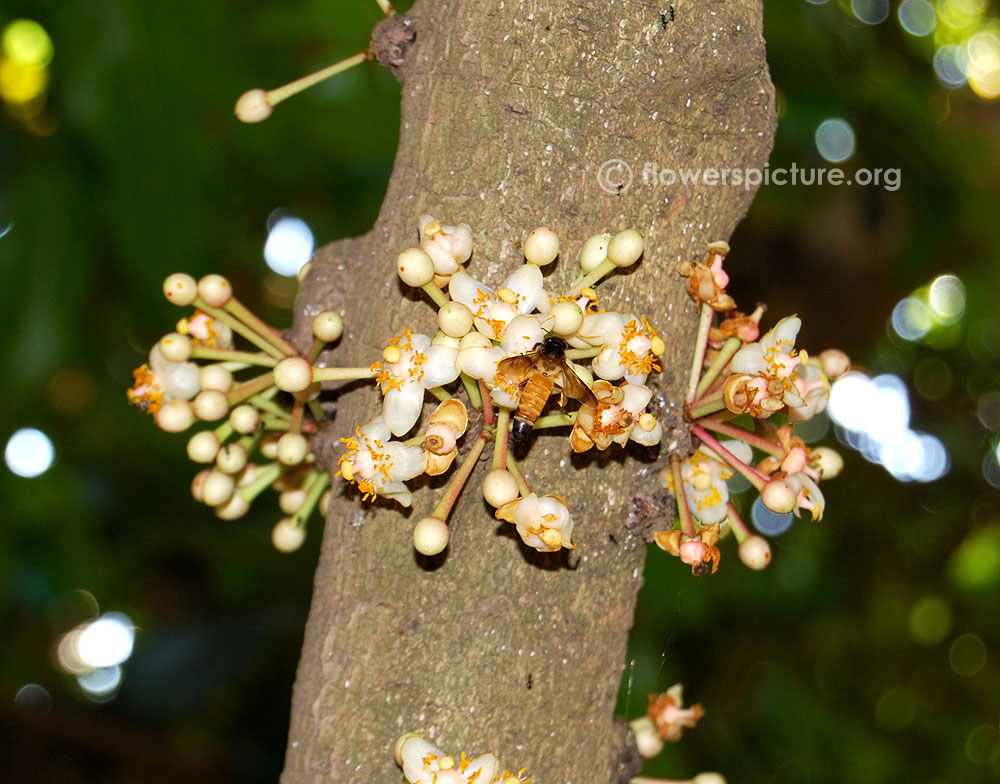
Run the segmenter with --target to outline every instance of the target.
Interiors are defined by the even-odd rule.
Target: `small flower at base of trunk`
[[[468,424],[468,415],[465,405],[459,400],[453,398],[441,403],[431,415],[423,446],[427,463],[426,473],[431,476],[437,476],[448,470],[458,454],[457,439],[465,434]]]
[[[721,242],[710,243],[705,263],[687,259],[680,262],[678,268],[681,275],[687,278],[686,287],[690,296],[697,302],[708,304],[714,311],[721,312],[732,310],[736,307],[735,302],[724,290],[729,281],[729,277],[722,267],[723,261],[729,251],[728,243]]]
[[[547,495],[539,498],[534,492],[525,497],[513,500],[501,506],[495,513],[496,518],[513,523],[525,544],[541,552],[553,552],[561,548],[571,549],[576,546],[571,543],[573,525],[567,501],[558,495]]]
[[[651,695],[647,714],[655,726],[661,738],[668,742],[675,742],[682,737],[684,729],[693,729],[704,715],[705,711],[699,702],[687,708],[683,708],[683,685],[678,683],[660,695]]]
[[[658,547],[672,555],[679,557],[682,562],[691,566],[692,574],[699,576],[707,573],[710,562],[713,575],[716,571],[722,554],[715,545],[719,537],[719,523],[702,526],[694,536],[688,535],[677,529],[666,531],[655,531],[654,540]]]
[[[397,740],[394,750],[394,759],[402,769],[404,777],[409,784],[486,784],[496,780],[501,765],[493,754],[484,754],[471,759],[463,752],[457,760],[414,733],[407,733]]]

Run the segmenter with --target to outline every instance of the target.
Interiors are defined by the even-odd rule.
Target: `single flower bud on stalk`
[[[275,385],[284,392],[300,392],[308,388],[313,380],[312,366],[305,360],[299,357],[290,357],[279,361],[272,372]]]
[[[199,376],[199,383],[202,390],[213,389],[225,394],[232,389],[234,381],[232,373],[219,365],[208,365],[201,368]]]
[[[218,451],[216,458],[216,464],[218,469],[227,474],[233,475],[238,473],[244,469],[248,460],[248,456],[246,448],[241,443],[230,443],[222,446]]]
[[[195,420],[195,415],[190,404],[183,400],[172,400],[164,402],[155,413],[155,421],[158,427],[167,432],[181,432],[191,426]]]
[[[289,553],[298,550],[305,540],[306,532],[304,528],[299,526],[294,525],[291,518],[287,517],[279,521],[272,531],[272,545],[280,552]]]
[[[198,294],[205,303],[212,307],[221,308],[233,298],[232,288],[228,280],[223,276],[216,274],[209,274],[199,280],[197,286]]]
[[[175,305],[183,307],[193,304],[198,295],[197,283],[193,277],[184,273],[175,273],[170,275],[164,280],[162,288],[164,295],[168,301]]]
[[[187,455],[193,461],[199,463],[210,463],[215,461],[220,445],[219,439],[213,430],[206,430],[195,434],[189,440],[187,446]]]
[[[277,447],[277,457],[280,462],[285,465],[291,466],[300,464],[305,458],[309,450],[309,444],[305,437],[296,433],[285,433],[278,438]]]
[[[432,556],[441,553],[448,544],[450,536],[447,524],[441,519],[434,517],[427,517],[422,519],[415,525],[413,533],[413,541],[415,549],[420,553],[427,556]]]
[[[339,339],[343,333],[344,324],[341,316],[333,311],[323,311],[316,316],[313,321],[313,333],[316,338],[327,343],[331,343]]]
[[[216,421],[226,416],[230,412],[226,394],[214,389],[206,389],[199,393],[192,402],[193,411],[201,421]]]
[[[205,479],[201,488],[202,502],[209,506],[216,507],[226,504],[232,496],[235,489],[235,481],[233,477],[218,470],[212,470]]]
[[[190,338],[177,332],[171,332],[163,336],[158,343],[159,348],[163,358],[170,362],[174,363],[187,361],[190,357],[192,352],[192,348]]]
[[[235,432],[245,435],[256,431],[260,423],[260,414],[258,410],[252,406],[244,404],[236,407],[230,413],[229,421]]]
[[[559,239],[557,235],[551,228],[543,226],[531,232],[525,240],[523,245],[524,255],[527,262],[539,267],[548,265],[555,260],[559,253]]]

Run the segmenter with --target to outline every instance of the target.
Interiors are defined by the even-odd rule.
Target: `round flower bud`
[[[461,338],[459,347],[459,351],[463,351],[474,348],[489,348],[493,345],[490,339],[478,332],[471,332]]]
[[[249,509],[250,504],[240,493],[235,493],[228,502],[215,508],[215,513],[218,518],[225,520],[233,520],[244,516]]]
[[[248,404],[244,404],[236,407],[230,413],[229,421],[234,430],[238,433],[243,434],[249,434],[256,431],[260,423],[260,415],[258,410],[254,407]]]
[[[597,267],[607,258],[608,252],[608,245],[612,237],[609,233],[592,235],[588,240],[586,240],[581,248],[579,256],[579,261],[581,268],[584,273],[590,272]]]
[[[224,394],[230,391],[234,383],[232,373],[219,365],[208,365],[201,368],[199,376],[199,383],[202,390],[211,389],[216,390]]]
[[[247,463],[248,456],[246,448],[241,443],[231,443],[223,446],[219,449],[216,458],[216,464],[218,469],[228,474],[235,474],[243,470]]]
[[[205,469],[201,471],[193,478],[190,489],[193,497],[197,502],[201,503],[203,499],[203,489],[205,481],[212,472],[211,469]]]
[[[215,389],[206,389],[199,393],[192,402],[192,407],[198,418],[204,421],[215,421],[221,419],[229,413],[228,401],[225,394]]]
[[[821,473],[821,477],[823,480],[834,478],[842,472],[844,464],[843,459],[840,454],[830,447],[814,447],[810,452],[811,460]]]
[[[330,502],[332,495],[332,490],[328,488],[322,495],[319,501],[318,507],[321,514],[325,519],[328,512]]]
[[[306,263],[301,266],[296,274],[296,279],[299,284],[302,284],[311,269],[311,261],[307,261]]]
[[[768,543],[764,538],[755,535],[751,535],[741,542],[738,548],[739,557],[745,565],[754,570],[761,570],[767,567],[771,558],[771,551]]]
[[[484,479],[482,487],[483,495],[488,504],[496,508],[517,498],[519,494],[517,483],[512,474],[504,468],[498,468],[490,471]]]
[[[233,296],[231,285],[225,277],[217,274],[210,274],[201,278],[198,283],[198,294],[205,303],[213,307],[223,307]]]
[[[277,458],[278,449],[277,444],[282,434],[276,432],[272,432],[263,436],[258,446],[258,450],[265,459],[269,460],[273,460]]]
[[[538,266],[545,266],[555,260],[559,252],[559,239],[555,232],[550,228],[544,226],[536,229],[530,233],[523,243],[524,255],[528,263]]]
[[[299,549],[305,540],[306,532],[304,527],[300,527],[293,524],[291,518],[285,517],[277,524],[272,531],[272,544],[279,552],[289,553]]]
[[[214,461],[219,450],[220,445],[219,440],[215,433],[209,429],[195,434],[189,440],[187,444],[187,455],[192,461],[200,463],[209,463]]]
[[[309,362],[299,357],[289,357],[278,362],[273,371],[274,382],[279,389],[288,392],[298,392],[307,389],[312,382],[312,368]]]
[[[584,315],[581,309],[575,302],[566,301],[556,303],[549,312],[549,316],[553,318],[550,331],[558,336],[569,336],[575,334],[582,326]]]
[[[431,556],[436,555],[443,551],[449,542],[449,530],[447,524],[441,519],[434,517],[427,517],[420,520],[415,526],[413,532],[413,540],[415,549],[421,554]]]
[[[832,380],[838,378],[850,369],[851,363],[849,356],[844,352],[838,349],[827,349],[819,354],[819,361],[824,373]]]
[[[201,489],[202,497],[202,502],[209,506],[216,507],[225,504],[232,498],[235,488],[235,481],[233,477],[218,470],[212,470],[205,479]]]
[[[239,120],[245,123],[258,123],[266,119],[271,115],[273,108],[267,92],[261,89],[252,89],[239,96],[235,106],[235,113]]]
[[[184,273],[175,273],[168,276],[162,284],[162,291],[169,302],[178,306],[187,306],[193,303],[198,294],[197,283],[193,277]]]
[[[277,458],[282,464],[291,466],[300,464],[305,458],[309,450],[309,445],[307,440],[302,435],[294,433],[285,433],[278,439],[277,446]]]
[[[785,514],[791,512],[795,506],[796,492],[787,482],[781,479],[775,479],[768,482],[761,492],[761,500],[766,507],[773,512],[780,514]]]
[[[170,362],[174,363],[185,362],[190,358],[192,351],[191,339],[186,336],[175,332],[165,334],[159,341],[158,345],[163,358]]]
[[[323,311],[314,318],[312,327],[314,335],[318,339],[327,343],[333,342],[339,339],[343,332],[343,320],[340,315],[332,311]]]
[[[397,272],[401,280],[407,285],[414,287],[421,287],[431,282],[434,277],[434,265],[432,260],[426,252],[418,248],[409,248],[399,254],[396,262]]]
[[[279,498],[279,507],[284,514],[289,515],[295,514],[306,500],[307,494],[304,488],[300,487],[296,487],[280,493]]]
[[[462,303],[457,301],[449,301],[438,311],[438,323],[442,332],[451,337],[462,338],[472,330],[474,316],[470,309]]]
[[[167,432],[181,432],[191,426],[195,420],[195,416],[191,406],[186,400],[172,400],[161,404],[154,417],[158,427]]]
[[[725,777],[716,772],[701,772],[692,779],[690,780],[690,784],[727,784]]]
[[[638,260],[644,249],[644,241],[642,235],[634,229],[628,229],[615,235],[608,244],[607,258],[618,267],[628,267]]]

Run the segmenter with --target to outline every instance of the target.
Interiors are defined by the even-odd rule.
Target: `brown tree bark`
[[[666,433],[659,450],[572,456],[566,436],[539,435],[524,464],[530,482],[542,493],[559,493],[571,501],[577,549],[546,556],[524,548],[509,525],[495,521],[473,478],[451,518],[452,542],[445,556],[429,561],[413,554],[409,531],[434,505],[442,490],[422,488],[408,513],[391,503],[368,505],[336,480],[294,694],[284,783],[400,781],[390,753],[397,736],[410,729],[450,751],[494,752],[513,770],[525,765],[536,783],[609,784],[629,775],[626,731],[612,716],[650,530],[669,525],[671,504],[657,477],[670,449],[686,437],[678,419],[696,310],[688,301],[674,267],[680,258],[702,256],[706,242],[728,237],[754,195],[741,187],[643,183],[646,161],[667,169],[762,167],[770,151],[775,123],[774,98],[765,63],[760,6],[727,0],[654,4],[640,0],[419,0],[404,21],[416,41],[382,27],[377,36],[382,59],[394,59],[403,85],[401,138],[394,170],[377,224],[366,236],[332,244],[318,252],[299,298],[299,336],[305,343],[310,315],[329,307],[345,314],[346,333],[329,359],[339,365],[368,364],[403,325],[433,335],[436,311],[403,287],[394,273],[395,255],[416,242],[416,218],[425,211],[447,223],[469,222],[476,242],[469,274],[496,285],[521,261],[520,240],[537,225],[551,225],[562,239],[562,257],[545,285],[555,291],[571,283],[581,242],[594,233],[636,227],[647,238],[644,258],[638,265],[600,285],[605,306],[646,315],[668,342],[662,373],[652,376]],[[381,398],[369,384],[341,389],[334,423],[318,447],[322,459],[335,459],[339,439],[377,413]],[[597,182],[601,164],[614,158],[632,166],[632,183],[607,193]],[[613,186],[624,169],[610,171]]]

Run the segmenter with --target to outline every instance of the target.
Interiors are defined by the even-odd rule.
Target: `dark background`
[[[46,431],[57,451],[52,469],[29,480],[0,467],[0,609],[5,643],[0,649],[0,780],[63,782],[274,782],[281,768],[290,695],[320,537],[315,517],[306,546],[290,556],[272,550],[269,530],[280,515],[272,497],[259,500],[245,519],[223,522],[191,500],[183,437],[163,434],[124,401],[132,370],[178,317],[159,293],[168,272],[224,273],[271,324],[288,325],[295,284],[268,271],[261,256],[269,218],[276,209],[306,219],[320,244],[367,230],[375,217],[395,150],[399,90],[390,74],[369,63],[282,105],[263,125],[243,126],[231,116],[234,99],[250,86],[272,87],[362,49],[379,14],[377,4],[328,0],[291,3],[103,0],[95,3],[21,2],[0,11],[0,26],[20,16],[41,22],[55,43],[46,92],[27,104],[8,97],[0,129],[0,303],[3,315],[0,438],[28,426]],[[919,39],[900,28],[896,3],[882,24],[862,25],[847,4],[769,0],[764,28],[782,116],[771,166],[824,166],[812,137],[822,119],[844,117],[856,133],[857,150],[843,167],[899,167],[902,187],[764,187],[733,240],[731,291],[740,303],[768,302],[765,326],[794,311],[805,321],[799,344],[816,351],[837,344],[872,373],[895,373],[910,387],[911,427],[936,435],[949,451],[950,470],[934,483],[905,483],[846,447],[846,475],[825,485],[827,516],[774,539],[772,568],[752,574],[725,542],[721,572],[699,581],[676,560],[652,551],[620,704],[630,717],[643,711],[648,694],[683,680],[688,697],[708,707],[702,724],[650,765],[651,773],[684,777],[706,768],[723,771],[731,782],[983,782],[1000,780],[1000,627],[1000,472],[993,457],[1000,406],[1000,114],[990,97],[942,85],[931,65],[935,47],[1000,30],[995,4],[941,1],[937,32]],[[95,701],[58,667],[52,651],[58,638],[96,612],[126,612],[138,630],[119,691]],[[895,304],[947,272],[962,279],[967,297],[963,318],[907,343],[888,326]],[[925,624],[927,607],[937,610],[938,624]]]

